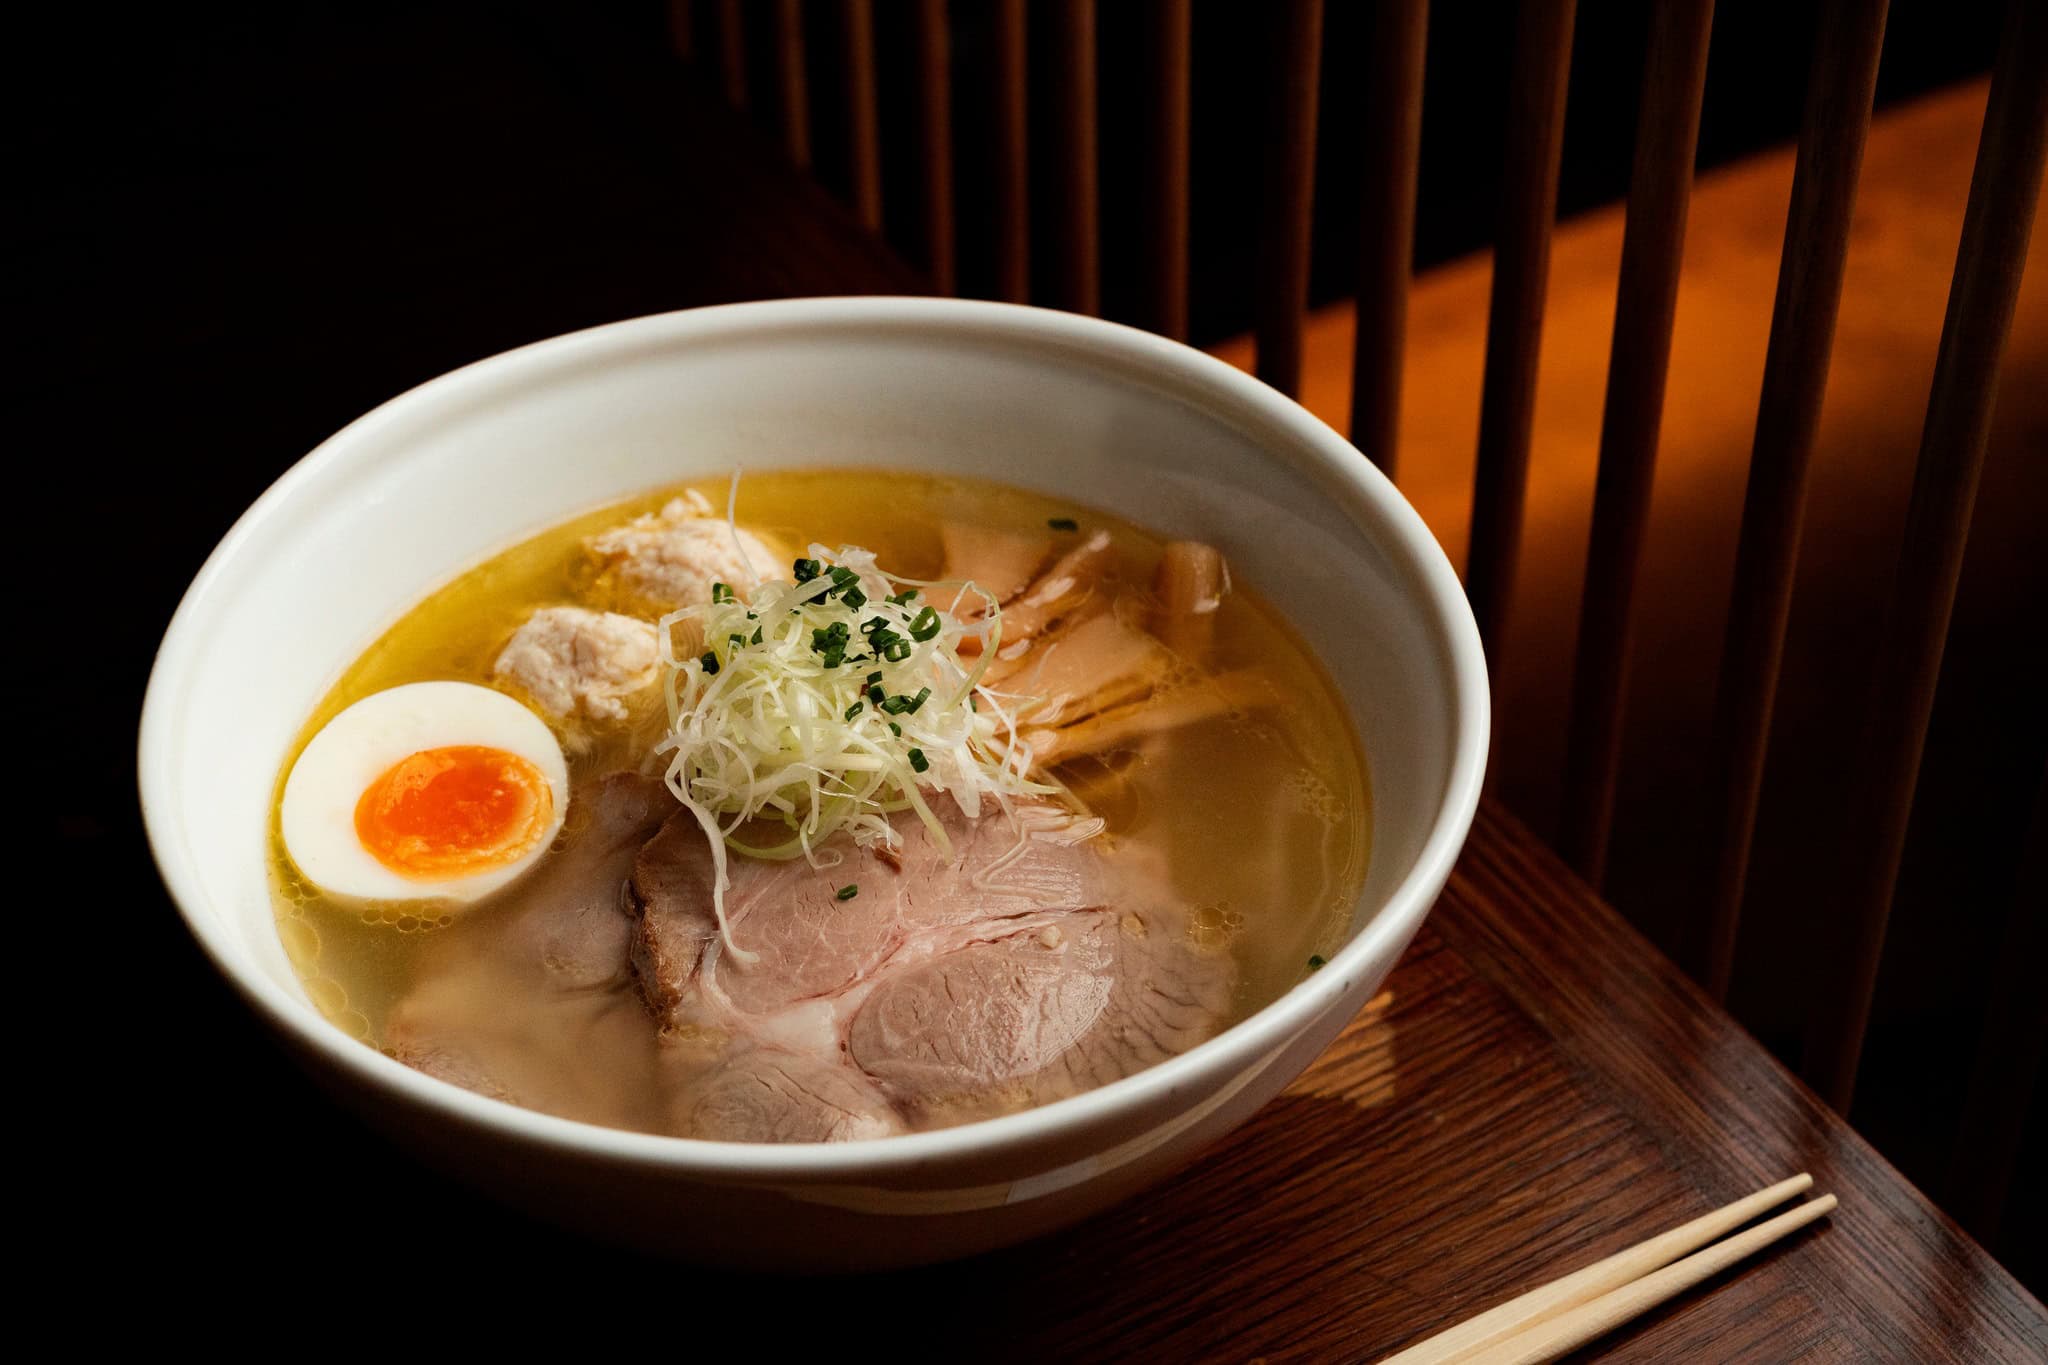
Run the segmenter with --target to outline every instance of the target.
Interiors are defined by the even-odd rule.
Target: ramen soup
[[[599,1124],[705,1139],[793,1142],[871,1138],[1013,1112],[1116,1080],[1197,1045],[1313,971],[1341,934],[1365,872],[1368,783],[1354,734],[1316,661],[1210,546],[1165,539],[1095,511],[991,484],[862,469],[757,475],[672,489],[568,521],[477,565],[412,608],[343,675],[311,718],[280,776],[271,844],[280,936],[311,998],[336,1025],[411,1067],[496,1099]]]

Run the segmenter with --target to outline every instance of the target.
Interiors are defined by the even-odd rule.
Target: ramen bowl
[[[1347,442],[1286,397],[1198,351],[1122,326],[1044,310],[975,302],[882,298],[753,303],[637,319],[538,343],[437,378],[364,416],[297,463],[238,520],[191,585],[162,643],[145,701],[138,758],[145,822],[164,881],[193,936],[258,1019],[337,1098],[425,1161],[536,1215],[597,1235],[717,1265],[787,1271],[870,1269],[957,1257],[1012,1243],[1091,1216],[1161,1178],[1242,1123],[1301,1073],[1379,988],[1439,894],[1475,813],[1490,724],[1483,656],[1458,580],[1428,530],[1392,485]],[[837,1144],[764,1145],[703,1141],[602,1128],[500,1103],[417,1072],[346,1035],[318,1012],[287,961],[272,908],[265,847],[277,772],[305,718],[361,649],[427,591],[496,551],[584,509],[721,470],[883,466],[991,479],[1112,511],[1167,535],[1212,542],[1318,654],[1360,738],[1371,772],[1370,863],[1340,950],[1279,999],[1183,1055],[1073,1098],[955,1128]]]

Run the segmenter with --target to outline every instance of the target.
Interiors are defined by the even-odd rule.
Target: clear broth
[[[1239,968],[1233,1020],[1277,999],[1342,938],[1368,859],[1369,785],[1365,760],[1333,687],[1312,655],[1279,616],[1237,581],[1215,617],[1215,668],[1258,665],[1286,701],[1274,709],[1198,722],[1106,759],[1081,758],[1058,771],[1107,823],[1115,845],[1143,842],[1162,850],[1197,939],[1233,954]],[[518,884],[479,905],[452,910],[432,902],[368,904],[326,895],[297,874],[272,818],[271,869],[281,940],[311,999],[331,1021],[370,1045],[384,1048],[386,1022],[395,1003],[421,988],[460,989],[499,1010],[540,1073],[579,1073],[528,1098],[537,1107],[590,1121],[658,1131],[649,1085],[655,1031],[632,992],[540,1000],[490,949],[492,932],[518,900]],[[1061,517],[1112,533],[1131,583],[1150,584],[1163,538],[1095,510],[992,483],[898,472],[834,469],[746,475],[738,493],[737,520],[794,552],[810,544],[867,546],[890,573],[933,578],[941,570],[940,524],[950,521],[1035,532]],[[490,685],[492,664],[505,641],[536,607],[577,600],[596,607],[583,539],[693,488],[723,508],[728,484],[722,477],[654,492],[567,520],[490,558],[426,597],[389,628],[337,681],[308,720],[279,776],[278,795],[296,754],[333,715],[369,694],[406,683],[447,678]],[[645,713],[590,742],[565,744],[573,783],[638,764],[662,717]],[[574,839],[578,823],[573,805],[562,838]]]

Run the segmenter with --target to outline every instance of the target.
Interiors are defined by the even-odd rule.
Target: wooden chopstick
[[[1536,1365],[1553,1360],[1609,1332],[1617,1326],[1710,1277],[1758,1249],[1785,1236],[1835,1209],[1836,1197],[1828,1193],[1515,1336],[1487,1350],[1465,1358],[1466,1365]]]
[[[1741,1243],[1744,1249],[1690,1279],[1669,1281],[1669,1287],[1579,1339],[1581,1343],[1716,1271],[1723,1266],[1834,1207],[1833,1196],[1817,1200],[1684,1261],[1679,1260],[1767,1210],[1812,1187],[1811,1175],[1801,1173],[1490,1309],[1383,1360],[1380,1365],[1463,1365],[1467,1362],[1494,1361],[1493,1351],[1553,1322],[1581,1322],[1580,1313],[1629,1292],[1659,1271],[1667,1274]],[[1500,1360],[1546,1359],[1550,1356],[1500,1356]],[[1759,1241],[1755,1236],[1772,1228],[1778,1229]]]

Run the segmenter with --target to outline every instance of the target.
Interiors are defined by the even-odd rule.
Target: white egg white
[[[365,899],[445,899],[468,903],[500,888],[526,872],[547,849],[563,821],[569,802],[568,772],[558,741],[543,720],[519,701],[489,688],[462,682],[444,681],[402,685],[364,698],[329,720],[302,751],[287,780],[281,805],[281,829],[287,853],[304,876],[328,893]],[[510,752],[534,764],[548,782],[553,796],[552,818],[544,836],[519,860],[484,872],[439,880],[416,879],[393,872],[362,845],[356,833],[355,812],[364,791],[379,777],[408,756],[424,750],[460,745],[486,746]]]

